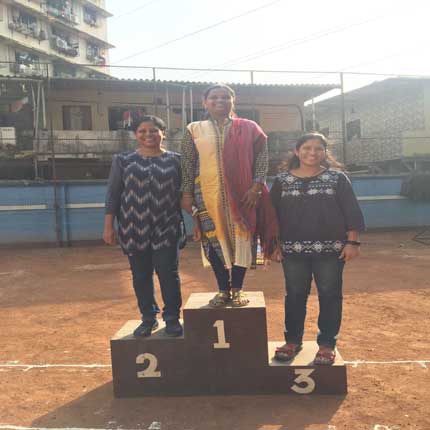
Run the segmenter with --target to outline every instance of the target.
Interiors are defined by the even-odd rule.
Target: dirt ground
[[[345,360],[349,361],[348,370],[349,393],[345,396],[217,396],[117,399],[113,398],[110,365],[109,339],[127,319],[139,319],[126,260],[119,249],[99,246],[43,249],[0,249],[0,430],[16,426],[43,428],[147,429],[159,422],[162,430],[371,430],[430,429],[430,374],[429,320],[430,302],[430,248],[412,241],[413,231],[390,233],[369,233],[364,235],[363,257],[347,265],[344,278],[344,317],[338,346]],[[280,264],[272,264],[266,271],[261,267],[247,274],[246,289],[264,291],[268,313],[268,334],[270,340],[281,340],[283,336],[283,279]],[[181,273],[184,304],[191,292],[215,291],[215,283],[211,273],[202,268],[198,246],[191,244],[181,254]],[[314,340],[316,335],[317,299],[313,288],[308,307],[305,340]],[[54,367],[24,369],[5,366],[8,364],[105,364],[106,368]]]

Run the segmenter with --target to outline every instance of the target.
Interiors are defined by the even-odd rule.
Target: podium
[[[175,339],[164,334],[164,323],[148,338],[133,337],[133,331],[141,321],[128,321],[111,339],[112,368],[114,393],[116,397],[130,397],[156,395],[268,394],[345,394],[347,389],[346,367],[338,351],[335,362],[332,366],[313,365],[313,360],[318,347],[315,342],[304,342],[303,348],[294,359],[286,363],[273,360],[275,348],[285,342],[268,342],[267,335],[266,307],[263,292],[246,292],[250,302],[246,307],[234,308],[230,306],[218,308],[211,308],[208,303],[215,293],[192,293],[183,310],[184,335]]]

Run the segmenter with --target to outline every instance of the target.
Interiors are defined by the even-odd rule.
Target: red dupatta
[[[233,118],[229,133],[224,143],[223,156],[223,162],[226,191],[232,214],[233,220],[243,228],[250,232],[251,238],[255,233],[259,236],[265,258],[269,258],[273,251],[279,231],[276,213],[271,203],[269,192],[265,183],[262,189],[262,194],[256,209],[248,209],[244,207],[242,200],[245,194],[253,185],[253,173],[254,161],[257,154],[262,151],[267,141],[267,137],[259,125],[252,121],[240,118]]]

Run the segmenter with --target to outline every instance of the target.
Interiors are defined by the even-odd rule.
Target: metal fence
[[[318,130],[330,139],[332,152],[352,170],[375,173],[398,173],[430,168],[430,109],[426,102],[430,88],[430,78],[423,76],[407,76],[358,73],[314,71],[192,69],[149,67],[110,66],[109,70],[116,79],[146,81],[150,86],[150,98],[140,103],[124,100],[121,104],[132,109],[139,105],[148,113],[160,115],[170,125],[165,143],[168,148],[177,150],[187,121],[201,119],[201,105],[193,97],[193,92],[211,82],[230,82],[238,88],[237,109],[259,122],[258,112],[271,110],[278,115],[280,110],[286,119],[295,108],[299,110],[299,121],[294,129],[275,129],[268,133],[271,162],[271,173],[275,173],[276,167],[290,152],[298,136],[305,131]],[[49,64],[38,64],[38,68],[6,63],[10,75],[0,77],[0,179],[102,179],[107,177],[112,154],[134,147],[133,135],[125,129],[111,130],[64,130],[53,126],[53,117],[58,114],[53,106],[53,72]],[[257,101],[256,91],[277,86],[287,85],[298,88],[321,86],[331,90],[317,97],[311,97],[301,106],[280,97],[273,104]],[[165,88],[166,82],[179,88],[179,100],[171,101]],[[80,67],[94,71],[88,79],[105,84],[106,78],[98,77],[92,64],[84,64]],[[246,88],[247,97],[241,101],[241,88]],[[176,114],[176,125],[172,119]]]

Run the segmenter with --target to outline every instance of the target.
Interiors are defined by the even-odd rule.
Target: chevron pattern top
[[[145,251],[149,246],[154,250],[177,245],[179,232],[178,227],[181,219],[180,214],[180,154],[168,150],[158,157],[144,157],[135,151],[119,154],[114,156],[110,173],[106,198],[106,213],[115,215],[118,222],[118,236],[119,242],[124,252],[128,255]]]

